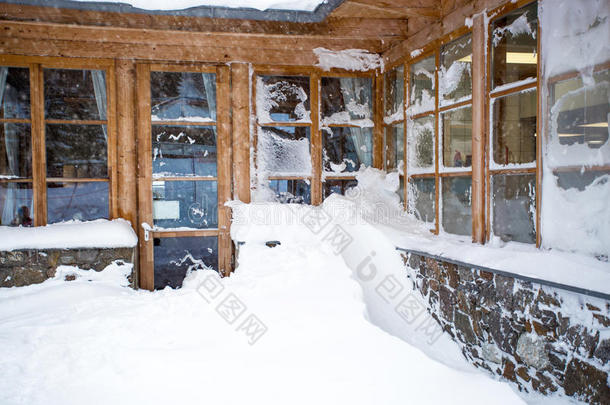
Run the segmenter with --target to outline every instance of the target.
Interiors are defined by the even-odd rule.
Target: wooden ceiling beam
[[[398,0],[394,1],[380,0],[348,0],[349,3],[380,11],[384,11],[405,17],[432,17],[439,18],[441,15],[441,11],[440,2],[432,0],[431,1],[414,3],[414,0]]]

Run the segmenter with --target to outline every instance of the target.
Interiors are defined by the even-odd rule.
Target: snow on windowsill
[[[93,221],[84,222],[76,221],[70,221],[39,227],[16,227],[0,226],[0,250],[5,251],[24,249],[58,249],[81,248],[108,248],[135,247],[138,239],[129,222],[123,219],[108,220],[100,219]]]

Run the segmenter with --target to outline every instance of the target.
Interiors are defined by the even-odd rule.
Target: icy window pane
[[[374,126],[371,120],[372,114],[372,103],[373,99],[372,90],[372,81],[370,78],[358,77],[347,77],[343,78],[323,77],[321,80],[321,103],[322,121],[323,125],[338,124],[348,124],[350,123],[361,126]]]
[[[404,99],[404,66],[401,65],[384,74],[384,109],[385,117],[390,117],[396,114],[402,115]]]
[[[331,128],[326,128],[322,131],[323,139],[323,152],[324,170],[331,173],[352,172],[359,170],[362,165],[367,167],[372,165],[373,136],[371,128],[357,128],[333,127]]]
[[[153,177],[168,176],[208,176],[215,177],[217,173],[216,127],[152,125],[152,149]]]
[[[610,154],[609,129],[608,125],[610,118],[610,69],[594,75],[589,85],[584,84],[580,76],[555,83],[552,89],[552,105],[550,117],[550,138],[547,146],[548,162],[551,167],[582,165],[602,165],[610,163]]]
[[[108,178],[106,125],[53,124],[48,124],[45,131],[46,143],[47,177],[75,178]]]
[[[535,2],[526,7],[516,10],[497,20],[492,25],[492,59],[493,87],[499,86],[537,76],[537,3]]]
[[[275,193],[276,199],[281,203],[311,204],[311,197],[310,184],[304,180],[294,180],[280,179],[278,180],[272,180],[269,182],[269,186]]]
[[[435,106],[435,71],[436,69],[434,56],[431,56],[411,65],[410,64],[409,83],[410,94],[408,114],[413,115],[434,110]]]
[[[385,127],[384,139],[385,147],[385,167],[386,171],[398,170],[403,171],[404,149],[404,125],[401,123],[394,125]]]
[[[30,124],[23,124],[1,123],[0,126],[0,178],[32,178],[31,145],[31,141]]]
[[[4,67],[0,67],[0,84],[4,81],[4,88],[0,89],[2,96],[0,106],[0,118],[30,118],[30,82],[29,77],[30,73],[28,68]],[[5,80],[1,80],[3,76]]]
[[[460,235],[471,235],[472,229],[471,197],[472,193],[472,180],[470,176],[467,177],[445,177],[441,179],[442,183],[442,227],[445,232]]]
[[[155,227],[162,228],[175,228],[179,227],[196,228],[217,228],[217,181],[161,181],[157,180],[152,183],[153,205],[153,222]]]
[[[411,178],[408,187],[408,196],[409,202],[408,207],[409,213],[413,215],[419,220],[424,222],[433,224],[435,221],[435,178]]]
[[[471,34],[467,34],[445,45],[441,49],[441,65],[439,73],[439,96],[442,105],[447,105],[457,101],[471,96],[472,90],[472,80],[471,75],[472,53]]]
[[[470,167],[472,162],[472,107],[467,107],[461,108],[442,113],[442,133],[443,155],[443,166],[452,168],[459,167]]]
[[[156,121],[168,120],[201,121],[216,121],[216,75],[212,73],[178,72],[151,72],[151,120]]]
[[[408,121],[407,142],[407,147],[408,171],[419,172],[434,170],[434,146],[435,120],[434,116],[428,116]]]
[[[536,140],[537,94],[536,90],[532,90],[499,98],[493,101],[493,160],[496,165],[521,164],[536,161]]]
[[[261,76],[257,78],[256,99],[256,109],[259,122],[310,122],[310,102],[309,98],[310,90],[310,78],[306,76]]]
[[[310,147],[310,127],[261,127],[258,132],[257,160],[258,170],[269,175],[302,176],[307,176],[311,174],[312,169]]]
[[[404,193],[405,189],[405,181],[404,176],[400,176],[399,179],[399,187],[398,192],[401,204],[402,203],[404,203],[404,199],[405,195]]]
[[[526,243],[534,243],[536,238],[535,225],[534,226],[536,213],[535,202],[535,192],[536,180],[534,174],[516,174],[514,175],[496,175],[492,176],[492,184],[493,234],[505,241],[516,241]]]
[[[193,271],[208,269],[218,270],[218,239],[215,235],[211,237],[192,237],[154,238],[154,288],[157,290],[162,289],[168,286],[172,288],[180,288],[187,274]]]
[[[49,182],[47,185],[47,211],[48,223],[53,223],[71,220],[85,221],[109,217],[109,182],[93,182],[61,183]]]
[[[32,183],[22,183],[8,182],[4,183],[0,182],[0,226],[33,226],[33,196]]]
[[[350,189],[357,186],[358,184],[357,180],[353,179],[327,179],[322,183],[323,187],[323,197],[324,199],[333,194],[337,194],[344,195]]]
[[[105,71],[58,69],[44,69],[44,86],[45,118],[50,119],[75,120],[105,120],[107,102],[105,76]]]

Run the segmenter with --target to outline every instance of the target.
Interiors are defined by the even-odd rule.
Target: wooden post
[[[474,15],[472,45],[473,52],[472,59],[472,121],[472,235],[472,241],[478,243],[484,243],[485,239],[485,169],[486,118],[486,86],[485,49],[487,45],[485,39],[485,20],[483,14]]]
[[[117,170],[118,196],[118,216],[130,221],[134,230],[138,230],[136,173],[137,169],[135,121],[135,65],[133,60],[116,60],[117,125],[117,154],[118,166]]]
[[[320,74],[317,72],[313,72],[310,77],[311,111],[311,143],[312,165],[311,198],[312,205],[320,205],[323,199],[322,192],[322,135],[320,129],[320,106],[319,102],[320,94]]]
[[[43,78],[40,64],[30,64],[30,70],[31,104],[31,126],[32,146],[33,186],[34,226],[41,226],[47,224],[47,217],[46,196],[47,192],[46,183],[46,159],[45,140],[44,111]]]
[[[232,129],[233,137],[232,141],[233,147],[233,174],[234,190],[237,199],[245,203],[250,203],[251,199],[250,190],[250,90],[249,64],[235,63],[231,65],[232,107]]]

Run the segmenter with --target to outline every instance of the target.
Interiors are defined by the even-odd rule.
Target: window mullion
[[[44,124],[44,95],[42,75],[42,69],[40,64],[30,64],[31,114],[32,157],[33,196],[34,212],[34,222],[35,226],[47,225],[47,215],[46,204],[47,200],[46,179],[45,127]]]

